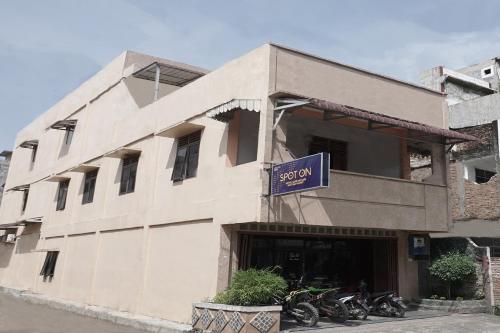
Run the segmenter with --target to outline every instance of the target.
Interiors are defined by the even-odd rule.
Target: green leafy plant
[[[468,255],[457,252],[450,252],[450,253],[443,255],[434,261],[429,268],[430,274],[434,277],[442,281],[446,286],[448,299],[451,299],[451,292],[452,286],[458,282],[471,280],[475,275],[475,266],[473,261]]]
[[[216,295],[214,302],[223,304],[247,306],[264,305],[271,304],[273,296],[283,296],[287,290],[287,283],[282,277],[274,273],[272,269],[248,269],[248,270],[236,272],[228,289]]]
[[[456,297],[456,301],[463,301],[464,299],[465,298],[458,296],[460,297]]]
[[[494,315],[499,316],[500,316],[500,306],[495,306],[494,309]]]

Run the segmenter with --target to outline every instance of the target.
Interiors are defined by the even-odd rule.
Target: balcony
[[[364,228],[375,228],[401,230],[429,232],[444,232],[448,230],[447,187],[443,185],[437,185],[400,179],[376,176],[343,171],[331,171],[331,183],[329,188],[292,195],[274,198],[273,202],[274,220],[278,222],[313,225]]]

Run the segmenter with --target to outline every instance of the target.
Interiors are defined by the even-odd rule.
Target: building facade
[[[492,305],[500,304],[500,251],[500,184],[497,174],[500,169],[498,119],[500,119],[500,72],[499,59],[495,58],[457,70],[452,70],[441,66],[422,72],[421,78],[424,85],[441,91],[447,94],[447,102],[449,106],[449,127],[457,131],[473,135],[481,141],[458,144],[452,148],[450,163],[450,188],[451,210],[453,222],[449,232],[432,235],[438,245],[442,239],[455,239],[456,244],[469,244],[482,254],[491,265],[482,265],[485,269],[479,277],[485,276],[484,281],[492,281],[492,285],[485,285],[485,293]],[[460,240],[468,239],[465,243]]]
[[[238,269],[281,265],[284,277],[292,284],[303,275],[313,283],[323,282],[332,285],[357,285],[360,279],[367,280],[371,290],[397,289],[404,298],[418,296],[418,263],[408,252],[412,236],[426,237],[430,232],[448,232],[449,223],[446,152],[450,145],[474,138],[448,130],[446,100],[442,93],[268,43],[210,72],[196,67],[131,52],[122,55],[18,133],[0,216],[1,228],[16,233],[15,244],[0,244],[0,285],[12,288],[25,289],[59,298],[189,323],[192,303],[208,299],[228,286],[232,273]],[[269,195],[269,166],[318,152],[330,153],[330,187],[282,196]],[[432,170],[427,176],[412,180],[410,155],[414,152],[428,152]]]

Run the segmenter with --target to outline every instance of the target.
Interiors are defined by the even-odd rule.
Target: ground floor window
[[[40,275],[44,277],[44,279],[52,279],[54,275],[55,269],[56,264],[59,252],[60,251],[48,251],[43,265],[41,270]]]
[[[279,266],[283,277],[287,280],[291,288],[295,287],[301,278],[310,286],[325,288],[341,287],[352,290],[357,289],[362,279],[368,284],[370,291],[397,290],[397,240],[392,238],[376,239],[316,237],[274,236],[260,235],[242,235],[240,245],[240,268],[244,269],[249,267],[262,268]]]

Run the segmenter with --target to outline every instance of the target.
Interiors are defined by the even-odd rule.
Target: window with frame
[[[23,194],[22,205],[21,209],[22,213],[24,213],[26,209],[29,193],[29,189],[25,189],[24,191],[23,189]]]
[[[73,127],[68,127],[65,131],[64,144],[66,145],[70,145],[72,141],[73,136],[75,128]]]
[[[122,172],[121,176],[120,189],[119,193],[120,195],[134,192],[135,188],[137,169],[138,165],[139,155],[129,155],[124,158],[122,164]]]
[[[84,186],[82,201],[82,204],[85,204],[92,203],[94,195],[97,177],[98,173],[98,169],[96,169],[85,173]]]
[[[66,202],[69,185],[70,180],[67,180],[59,182],[59,185],[57,194],[57,198],[56,211],[60,211],[65,209]]]
[[[43,265],[41,270],[40,275],[44,277],[44,279],[52,279],[54,275],[56,265],[59,252],[60,251],[48,251]]]
[[[330,153],[330,169],[339,170],[347,170],[347,142],[320,137],[314,136],[310,144],[309,149],[309,154],[314,154],[322,152]]]
[[[33,164],[35,162],[37,153],[38,146],[34,145],[36,146],[33,146],[31,154],[31,163]]]
[[[476,168],[475,171],[475,182],[479,184],[486,183],[497,173],[486,170]]]
[[[178,140],[176,157],[173,170],[171,179],[175,182],[181,181],[185,179],[195,177],[197,172],[199,152],[199,148],[201,139],[201,131],[198,131],[179,138]]]

